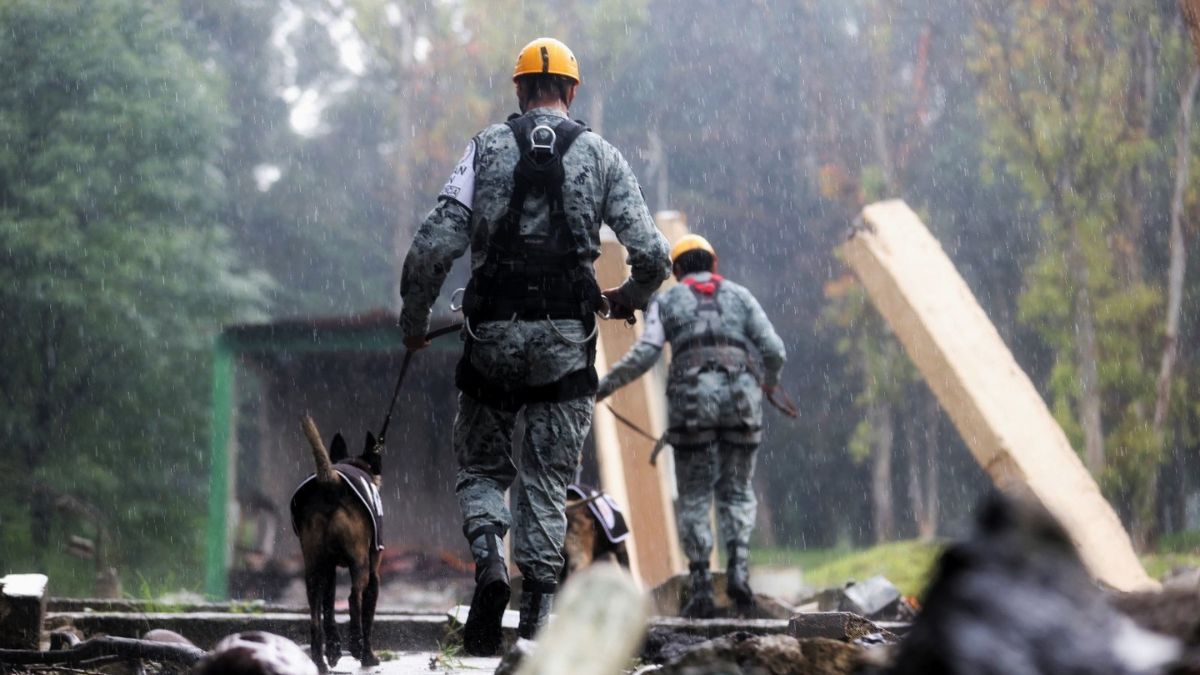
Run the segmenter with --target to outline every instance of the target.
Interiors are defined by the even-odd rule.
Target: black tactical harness
[[[577,233],[568,222],[563,193],[564,173],[562,158],[586,126],[566,118],[555,127],[538,123],[534,115],[512,116],[506,124],[514,135],[521,156],[513,172],[513,190],[506,211],[488,242],[484,262],[473,274],[463,296],[463,311],[469,327],[490,321],[578,320],[583,323],[585,334],[591,335],[595,327],[595,313],[601,306],[601,292],[591,269],[580,256],[588,247],[585,233]],[[475,341],[469,331],[456,374],[456,384],[462,392],[494,408],[513,412],[528,403],[563,401],[595,394],[598,380],[594,367],[596,343],[594,337],[587,342],[587,365],[548,385],[534,386],[492,380],[478,370],[470,360]],[[550,234],[544,243],[521,235],[520,224],[527,197],[545,197],[549,211]]]
[[[690,383],[689,394],[683,404],[684,425],[668,429],[666,440],[678,449],[693,445],[700,447],[718,436],[718,429],[698,426],[699,414],[699,401],[696,395],[699,375],[706,372],[721,372],[732,380],[745,371],[761,382],[761,377],[750,349],[746,342],[736,337],[720,334],[722,310],[717,298],[720,286],[720,280],[713,280],[716,287],[710,294],[688,285],[697,302],[695,317],[706,324],[703,333],[672,343],[671,377],[683,378]],[[744,412],[749,403],[742,397],[735,402]],[[741,430],[752,434],[752,429],[746,428]]]

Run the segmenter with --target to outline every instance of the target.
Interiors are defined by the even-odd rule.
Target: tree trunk
[[[925,471],[924,508],[918,526],[918,536],[921,541],[932,541],[937,537],[940,506],[939,493],[939,453],[941,412],[937,398],[930,394],[926,394],[924,459]]]
[[[403,304],[400,292],[400,286],[403,264],[419,224],[415,219],[415,196],[413,188],[414,175],[411,164],[415,155],[413,151],[413,138],[416,122],[413,107],[420,96],[413,96],[417,77],[414,50],[416,35],[415,20],[410,16],[402,16],[395,29],[397,45],[391,50],[396,62],[391,64],[403,91],[407,90],[408,94],[394,97],[394,142],[396,146],[393,154],[394,160],[396,200],[393,209],[397,219],[394,226],[392,248],[393,270],[392,301],[394,310],[399,312]],[[405,11],[401,2],[401,13]]]
[[[1169,243],[1169,263],[1167,277],[1167,303],[1163,349],[1156,389],[1156,401],[1153,420],[1153,428],[1156,438],[1162,440],[1170,402],[1171,381],[1178,352],[1178,344],[1186,265],[1186,244],[1182,223],[1185,193],[1189,182],[1191,146],[1191,128],[1193,105],[1200,83],[1200,69],[1193,69],[1189,82],[1181,101],[1176,147],[1176,166],[1174,187],[1171,205]]]
[[[906,427],[906,439],[908,447],[909,477],[909,493],[915,528],[919,539],[927,542],[936,539],[939,506],[937,453],[939,413],[937,398],[926,392],[922,397],[925,404],[918,414],[912,414],[912,420]],[[918,433],[920,427],[925,433]]]
[[[876,544],[890,541],[894,538],[895,520],[892,487],[892,458],[894,438],[894,422],[890,402],[876,400],[871,404],[868,413],[874,447],[872,455],[872,493],[874,533]]]
[[[1076,362],[1080,384],[1079,414],[1084,436],[1084,462],[1091,474],[1097,478],[1104,469],[1106,464],[1102,418],[1102,405],[1098,371],[1099,350],[1089,286],[1090,278],[1086,257],[1083,250],[1079,225],[1067,209],[1059,208],[1059,214],[1066,220],[1069,229],[1068,260],[1072,281],[1075,286],[1074,301]],[[1061,194],[1069,194],[1071,189],[1068,184]]]
[[[774,513],[773,506],[765,475],[763,471],[756,471],[752,481],[755,491],[758,496],[758,505],[756,511],[756,520],[755,529],[759,545],[765,548],[774,548],[777,544],[777,539],[775,534]]]

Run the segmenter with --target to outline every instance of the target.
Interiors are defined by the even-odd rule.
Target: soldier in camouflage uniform
[[[524,578],[519,633],[529,639],[546,618],[563,562],[566,488],[574,476],[583,443],[591,425],[597,379],[594,366],[597,311],[608,311],[610,318],[632,319],[634,309],[642,309],[669,272],[668,244],[654,224],[629,165],[613,146],[565,115],[580,79],[573,54],[561,42],[543,37],[521,50],[514,78],[522,114],[477,134],[415,237],[402,272],[402,327],[410,350],[425,346],[431,307],[454,260],[471,247],[472,278],[464,294],[464,351],[455,379],[461,393],[452,437],[459,465],[456,488],[467,538],[476,562],[476,589],[464,633],[464,646],[471,654],[491,655],[501,647],[500,620],[510,595],[502,538],[513,527],[513,557]],[[601,293],[594,278],[593,262],[600,254],[599,227],[606,222],[627,249],[631,275],[622,286]],[[524,414],[525,428],[519,460],[513,457],[512,437],[517,414]],[[519,475],[512,518],[503,495]]]
[[[598,398],[603,398],[642,375],[658,360],[665,342],[671,342],[672,354],[667,387],[669,422],[667,440],[673,446],[678,490],[677,517],[682,546],[690,562],[692,593],[683,613],[705,619],[714,613],[709,558],[713,545],[709,509],[715,491],[719,534],[727,546],[729,594],[743,612],[754,604],[748,580],[748,545],[755,520],[756,500],[751,484],[757,447],[761,439],[763,395],[776,388],[785,358],[784,346],[758,302],[748,290],[715,274],[716,255],[708,241],[690,234],[680,240],[672,251],[673,273],[682,282],[652,301],[646,315],[646,327],[639,341],[598,384]],[[762,357],[762,372],[749,349],[752,345]]]

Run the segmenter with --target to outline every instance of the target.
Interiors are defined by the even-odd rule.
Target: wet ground
[[[443,675],[476,675],[493,673],[500,662],[500,658],[456,657],[437,652],[402,652],[394,654],[394,659],[383,662],[380,666],[367,669],[360,668],[358,661],[350,657],[343,657],[330,672],[341,674],[410,675],[437,673]]]

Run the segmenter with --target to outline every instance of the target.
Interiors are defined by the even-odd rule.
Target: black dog
[[[351,590],[349,601],[351,654],[365,667],[379,664],[371,648],[370,637],[380,582],[379,573],[382,546],[379,541],[381,508],[378,490],[381,477],[381,453],[373,435],[368,433],[362,455],[349,459],[344,439],[338,433],[331,442],[331,451],[327,451],[311,418],[302,418],[303,429],[312,447],[317,472],[300,484],[291,500],[293,524],[300,541],[304,560],[307,597],[310,609],[310,632],[312,657],[321,673],[326,672],[326,658],[332,666],[340,657],[341,647],[334,619],[334,600],[336,567],[349,568]]]

